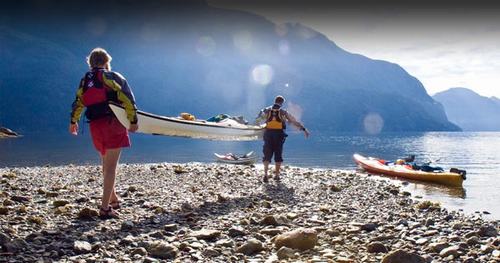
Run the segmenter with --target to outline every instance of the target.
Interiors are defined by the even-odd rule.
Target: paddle
[[[437,158],[439,159],[429,160],[426,162],[424,162],[424,164],[429,165],[432,163],[436,163],[440,161],[442,158]]]

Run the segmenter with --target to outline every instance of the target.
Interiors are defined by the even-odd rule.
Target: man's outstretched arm
[[[291,114],[288,112],[286,112],[286,118],[288,122],[296,127],[300,130],[303,131],[306,138],[309,136],[309,132],[301,122],[297,121],[295,117]]]

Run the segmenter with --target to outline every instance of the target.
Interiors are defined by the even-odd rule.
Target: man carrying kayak
[[[283,161],[282,154],[284,141],[288,135],[285,132],[286,126],[286,122],[288,122],[295,126],[302,131],[303,131],[306,138],[310,135],[308,131],[300,122],[298,122],[294,116],[284,109],[281,108],[285,100],[283,96],[277,95],[274,101],[274,104],[261,110],[256,120],[256,124],[259,125],[263,122],[265,122],[265,129],[263,139],[264,139],[263,154],[264,174],[263,181],[268,183],[268,168],[274,154],[275,166],[275,180],[280,180],[280,169]]]

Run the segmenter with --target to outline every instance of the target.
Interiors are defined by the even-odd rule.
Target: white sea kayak
[[[233,154],[225,154],[225,155],[214,153],[218,162],[226,163],[231,164],[252,164],[256,162],[258,157],[254,153],[253,151],[241,156],[237,156]]]
[[[263,126],[243,125],[231,119],[226,119],[220,122],[208,122],[204,120],[187,120],[177,117],[170,117],[157,115],[141,111],[137,112],[139,128],[137,132],[141,133],[157,135],[174,136],[187,137],[199,139],[219,140],[228,141],[247,141],[262,139],[263,130]],[[126,116],[126,112],[122,106],[110,102],[109,106],[122,125],[128,129],[130,124]]]

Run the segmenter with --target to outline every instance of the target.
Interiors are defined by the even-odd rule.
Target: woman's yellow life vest
[[[265,128],[268,129],[273,129],[277,130],[280,129],[284,129],[285,127],[282,116],[281,115],[281,111],[278,107],[278,109],[272,109],[268,112],[267,117],[266,125]]]

